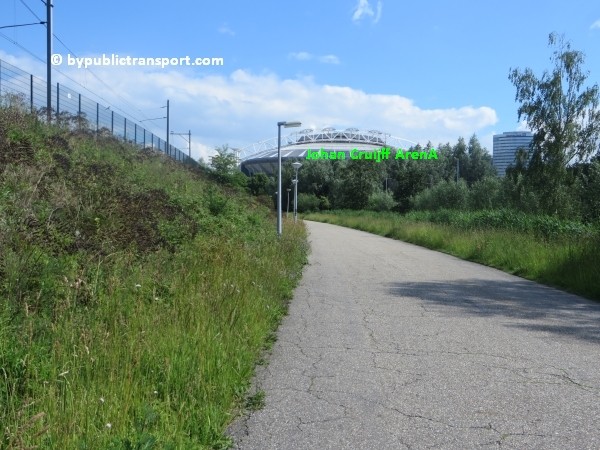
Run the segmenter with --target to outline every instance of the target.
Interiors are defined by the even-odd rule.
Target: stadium
[[[346,159],[350,159],[350,152],[354,149],[361,151],[374,151],[386,146],[393,151],[397,149],[407,149],[417,143],[375,130],[363,131],[356,128],[350,128],[343,130],[328,127],[320,130],[306,129],[281,138],[281,151],[282,163],[291,160],[305,160],[309,150],[316,151],[323,149],[324,151],[343,152]],[[240,170],[248,176],[259,173],[271,175],[276,172],[278,159],[277,136],[270,139],[256,143],[241,149],[238,156],[240,160]]]

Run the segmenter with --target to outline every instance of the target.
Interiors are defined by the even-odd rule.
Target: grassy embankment
[[[547,217],[534,216],[508,211],[482,211],[469,213],[450,211],[411,213],[403,216],[398,214],[361,211],[337,211],[329,213],[313,213],[304,215],[305,219],[341,225],[439,250],[466,259],[501,269],[508,272],[598,300],[600,299],[600,229],[572,222],[561,221]]]
[[[223,433],[234,409],[240,407],[257,359],[271,340],[307,258],[304,227],[286,223],[283,239],[278,240],[269,210],[247,196],[214,184],[201,170],[187,168],[160,155],[134,149],[111,138],[98,138],[49,127],[14,109],[0,108],[0,449],[176,449],[217,448],[228,445]]]

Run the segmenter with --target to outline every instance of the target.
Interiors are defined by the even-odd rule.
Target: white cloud
[[[377,23],[381,17],[382,7],[382,2],[378,0],[376,8],[377,11],[375,13],[368,0],[359,0],[355,8],[352,18],[352,20],[356,22],[360,20],[364,16],[369,16],[373,18],[373,23]]]
[[[293,52],[288,54],[288,59],[294,59],[300,61],[309,61],[315,59],[321,63],[330,64],[339,64],[340,62],[339,58],[335,55],[330,54],[328,55],[317,56],[305,51],[299,52]]]
[[[93,70],[100,78],[110,84],[118,96],[110,91],[95,78],[76,68],[60,68],[92,91],[100,93],[115,109],[121,107],[136,117],[151,118],[164,116],[166,99],[170,99],[171,129],[178,132],[190,129],[192,134],[192,158],[203,157],[206,162],[216,146],[227,144],[234,148],[241,148],[277,135],[276,122],[284,120],[301,120],[304,128],[321,128],[329,125],[338,128],[354,127],[365,130],[377,129],[395,136],[423,144],[430,140],[436,145],[441,142],[455,142],[459,135],[467,138],[474,133],[489,133],[488,127],[498,122],[495,110],[487,106],[458,105],[453,108],[422,109],[411,99],[397,95],[370,93],[347,86],[320,84],[310,77],[283,79],[272,73],[256,74],[246,70],[237,70],[226,74],[225,69],[203,76],[191,70],[150,70],[138,67],[98,67]],[[160,137],[164,137],[164,119],[142,124]],[[12,58],[11,63],[28,69],[37,64],[25,58]],[[86,91],[66,79],[64,84],[90,98]],[[174,138],[173,143],[187,153],[187,143],[182,139]],[[0,58],[6,59],[0,51]]]
[[[295,59],[301,61],[311,60],[313,57],[313,55],[307,52],[303,51],[299,52],[292,52],[287,56],[291,59]]]
[[[339,58],[335,55],[324,55],[319,58],[319,61],[323,63],[332,64],[339,64],[340,62]]]
[[[225,24],[223,25],[222,25],[218,28],[218,32],[222,34],[226,34],[231,36],[235,36],[235,32],[229,27]]]
[[[518,125],[516,129],[516,131],[531,131],[526,120],[521,120]]]
[[[596,20],[590,27],[590,29],[600,29],[600,19],[598,20]]]
[[[376,23],[380,20],[382,11],[382,3],[383,2],[379,1],[377,3],[377,9],[376,14],[374,19],[374,23]]]

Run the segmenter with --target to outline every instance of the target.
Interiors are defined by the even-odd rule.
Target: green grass
[[[568,227],[562,234],[553,234],[551,238],[545,233],[528,232],[487,227],[465,229],[462,224],[450,225],[430,222],[428,216],[411,215],[407,217],[392,213],[378,213],[362,211],[339,211],[330,213],[315,213],[304,215],[305,219],[335,224],[357,229],[384,236],[409,242],[429,248],[442,251],[462,258],[498,268],[525,278],[561,288],[600,301],[600,239],[596,231],[590,228],[587,233],[571,234]]]
[[[246,401],[246,408],[251,411],[261,410],[265,405],[265,391],[258,391],[257,393],[248,397]]]
[[[112,140],[45,126],[19,110],[0,108],[0,449],[173,449],[226,448],[230,442],[223,434],[235,411],[246,404],[245,395],[256,364],[285,311],[306,260],[307,245],[304,226],[286,222],[282,239],[277,238],[271,212],[241,192],[215,184],[199,168],[188,168],[152,152],[137,150]],[[260,406],[260,396],[249,402],[254,407]]]

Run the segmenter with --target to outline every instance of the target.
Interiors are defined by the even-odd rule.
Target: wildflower
[[[106,428],[111,429],[112,428],[112,424],[111,423],[107,423],[106,426]]]
[[[158,391],[155,390],[154,393],[156,396],[158,393]]]

